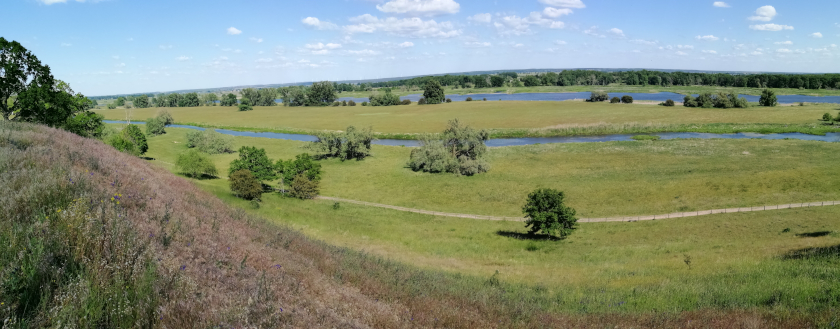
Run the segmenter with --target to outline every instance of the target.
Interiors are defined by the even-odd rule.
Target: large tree
[[[5,120],[9,120],[16,116],[25,103],[29,106],[35,105],[40,106],[47,105],[42,102],[34,102],[40,98],[51,98],[55,81],[48,66],[42,64],[37,57],[19,43],[15,41],[8,41],[0,36],[0,86],[0,111]]]
[[[327,81],[323,81],[314,83],[309,89],[307,94],[308,100],[308,105],[313,106],[325,106],[333,103],[338,98],[332,82]]]
[[[523,211],[527,217],[526,223],[526,227],[530,227],[529,233],[534,234],[540,232],[552,236],[566,237],[575,229],[577,224],[576,211],[565,205],[565,196],[563,192],[552,189],[539,189],[529,194],[525,205]]]
[[[242,170],[248,170],[260,181],[271,181],[277,178],[274,163],[268,158],[264,149],[258,149],[255,147],[250,147],[244,146],[239,149],[239,158],[233,161],[230,166],[229,173],[232,174],[237,171]]]
[[[424,87],[424,93],[423,95],[426,100],[426,104],[440,104],[444,102],[446,97],[444,90],[438,81],[434,80],[428,80]]]

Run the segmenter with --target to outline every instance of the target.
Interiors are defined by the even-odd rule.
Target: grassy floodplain
[[[818,120],[826,111],[835,115],[840,108],[839,104],[815,104],[806,106],[754,107],[743,109],[710,109],[660,106],[643,104],[624,104],[590,103],[578,101],[550,102],[522,101],[477,101],[425,106],[416,105],[383,107],[257,107],[252,111],[240,112],[234,107],[167,108],[178,123],[237,130],[291,133],[308,133],[321,130],[343,130],[350,125],[361,127],[372,126],[381,138],[415,139],[418,133],[436,133],[445,129],[448,120],[456,118],[477,128],[490,129],[494,138],[507,137],[518,137],[653,133],[658,132],[700,132],[723,133],[746,132],[799,132],[817,134],[840,131],[840,127],[824,125]],[[132,120],[143,120],[154,116],[160,108],[131,109]],[[110,120],[126,120],[125,109],[96,111]]]
[[[840,242],[838,217],[840,207],[811,208],[632,223],[585,224],[566,241],[523,240],[524,224],[435,217],[345,204],[334,210],[332,202],[291,200],[268,193],[261,208],[248,210],[305,232],[309,236],[414,265],[489,278],[498,270],[497,278],[510,282],[542,286],[550,296],[552,310],[568,312],[637,312],[743,308],[771,310],[783,316],[795,310],[820,313],[840,302],[834,280],[838,276],[836,247]],[[718,140],[682,140],[527,146],[492,149],[490,162],[493,167],[488,174],[475,177],[457,177],[414,173],[403,166],[409,150],[397,147],[375,147],[373,157],[360,162],[324,161],[323,194],[378,202],[450,211],[516,215],[526,193],[537,186],[558,187],[570,194],[570,204],[586,215],[616,215],[716,207],[840,198],[831,174],[837,148],[836,144],[798,141]],[[171,170],[175,154],[184,150],[183,129],[170,129],[167,135],[150,138],[150,157]],[[270,158],[289,158],[304,151],[300,142],[236,137],[236,144],[266,147]],[[225,179],[194,181],[230,204],[248,209],[249,204],[230,195]],[[211,156],[224,173],[234,155]],[[473,193],[467,191],[486,191],[490,196]]]

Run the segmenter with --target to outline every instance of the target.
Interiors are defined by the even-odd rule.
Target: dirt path
[[[693,217],[726,213],[750,212],[796,208],[827,206],[840,205],[840,201],[825,201],[821,202],[800,203],[780,205],[736,208],[719,209],[689,212],[684,212],[658,215],[623,217],[597,218],[581,218],[577,221],[583,223],[606,222],[626,222]],[[316,199],[348,203],[403,211],[430,215],[461,218],[501,221],[516,221],[520,222],[525,221],[525,218],[515,217],[504,217],[464,214],[439,212],[381,204],[352,200],[330,197],[320,196]]]

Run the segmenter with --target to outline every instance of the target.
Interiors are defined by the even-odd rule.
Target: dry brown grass
[[[22,160],[33,170],[45,170],[59,165],[67,170],[61,174],[84,182],[86,188],[73,193],[99,204],[116,203],[107,196],[122,195],[118,213],[128,220],[155,260],[161,281],[157,286],[162,295],[154,326],[163,328],[232,327],[265,328],[283,327],[380,328],[490,328],[510,327],[531,328],[600,328],[609,327],[632,328],[724,328],[800,328],[812,325],[804,316],[745,310],[713,310],[684,313],[626,314],[550,314],[525,295],[506,296],[507,285],[500,283],[482,284],[478,279],[425,271],[312,240],[290,229],[269,224],[238,209],[234,209],[185,180],[135,157],[120,153],[101,143],[47,127],[32,127],[30,132],[9,130],[7,124],[0,124],[1,147],[20,149],[12,154]],[[12,206],[15,198],[4,198],[3,208]],[[33,210],[18,209],[22,214]]]

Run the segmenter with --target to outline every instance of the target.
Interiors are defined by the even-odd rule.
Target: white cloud
[[[639,39],[630,40],[631,44],[632,43],[643,45],[654,46],[658,44],[658,41],[651,41]]]
[[[458,13],[460,9],[460,5],[453,0],[393,0],[381,5],[377,5],[376,8],[382,12],[399,14],[428,16],[444,14],[453,14]]]
[[[561,40],[558,40],[554,41],[554,44],[559,45],[565,45],[568,43],[565,41]]]
[[[594,26],[589,29],[583,31],[584,34],[599,38],[605,38],[606,36],[598,32],[598,27],[596,26]]]
[[[763,6],[757,9],[754,16],[749,17],[748,20],[759,21],[769,21],[773,19],[777,14],[775,7],[767,5],[769,6]]]
[[[543,11],[544,15],[552,18],[556,18],[565,15],[569,15],[573,13],[572,9],[567,8],[563,8],[559,9],[551,7],[546,7]]]
[[[252,37],[248,39],[250,40],[250,41],[258,43],[262,43],[263,41],[263,39],[262,38],[258,38]]]
[[[710,54],[717,54],[717,51],[713,50],[702,50],[703,53]]]
[[[500,35],[517,35],[531,34],[530,26],[534,25],[552,29],[561,29],[565,27],[564,23],[560,21],[556,21],[546,18],[539,12],[531,12],[529,16],[525,17],[520,17],[515,15],[502,17],[495,22],[494,25]]]
[[[414,45],[414,43],[410,42],[407,41],[400,44],[398,46],[402,48],[406,48],[413,47]]]
[[[793,52],[789,49],[781,48],[783,49],[777,49],[776,52],[779,53],[791,53]]]
[[[478,23],[486,23],[484,24],[490,23],[492,19],[492,15],[489,13],[482,13],[472,16],[468,17],[467,19]]]
[[[234,27],[231,27],[227,29],[227,34],[230,35],[238,35],[242,33],[242,31]]]
[[[126,67],[126,64],[124,63],[119,63],[121,64],[117,64],[116,67]]]
[[[765,31],[774,31],[791,30],[795,29],[791,26],[785,25],[771,24],[754,25],[750,25],[749,28],[754,30]]]
[[[714,8],[715,7],[722,8],[729,8],[730,6],[730,5],[724,2],[720,1],[717,1],[713,3]]]
[[[256,60],[257,63],[269,63],[273,62],[273,59],[271,58],[261,58]]]
[[[621,29],[615,28],[613,28],[608,31],[608,32],[618,37],[624,38],[625,37],[624,33]]]
[[[404,37],[421,38],[450,38],[459,36],[463,32],[459,29],[456,29],[454,24],[450,22],[441,22],[439,23],[434,20],[423,20],[419,18],[405,18],[401,19],[393,17],[389,17],[383,20],[368,14],[351,18],[350,21],[358,24],[343,26],[344,31],[349,34],[383,32],[393,35]]]
[[[763,55],[764,54],[760,51],[757,50],[750,53],[750,55],[757,56]]]
[[[810,36],[814,38],[821,38],[824,36],[819,32],[817,32],[810,35]]]
[[[468,47],[475,48],[491,47],[492,45],[491,43],[487,42],[466,42],[464,45]]]
[[[681,51],[678,51],[674,54],[681,56],[685,56],[689,54],[686,53]]]
[[[319,30],[333,30],[339,28],[336,24],[329,22],[325,21],[321,21],[317,18],[313,17],[308,17],[300,21],[309,28],[313,28]]]
[[[181,56],[176,58],[177,61],[187,61],[191,60],[191,58],[186,56]]]
[[[709,35],[701,36],[699,35],[695,37],[696,40],[709,41],[715,41],[719,40],[719,38],[714,36],[715,35]]]
[[[780,45],[792,45],[793,43],[792,41],[788,40],[789,41],[784,41],[776,42],[773,44]]]
[[[539,2],[549,6],[555,7],[576,8],[581,9],[586,7],[581,0],[539,0]]]
[[[325,44],[321,43],[317,43],[315,44],[307,44],[304,46],[306,49],[315,50],[323,50],[325,49],[330,50],[342,48],[342,44],[331,43]]]
[[[348,54],[362,56],[375,56],[380,54],[380,52],[372,50],[366,49],[362,50],[353,50],[347,51]]]
[[[694,46],[690,45],[677,45],[677,48],[680,49],[684,49],[693,50],[694,48]]]
[[[69,43],[61,43],[60,45],[63,47],[70,47],[73,45]]]

